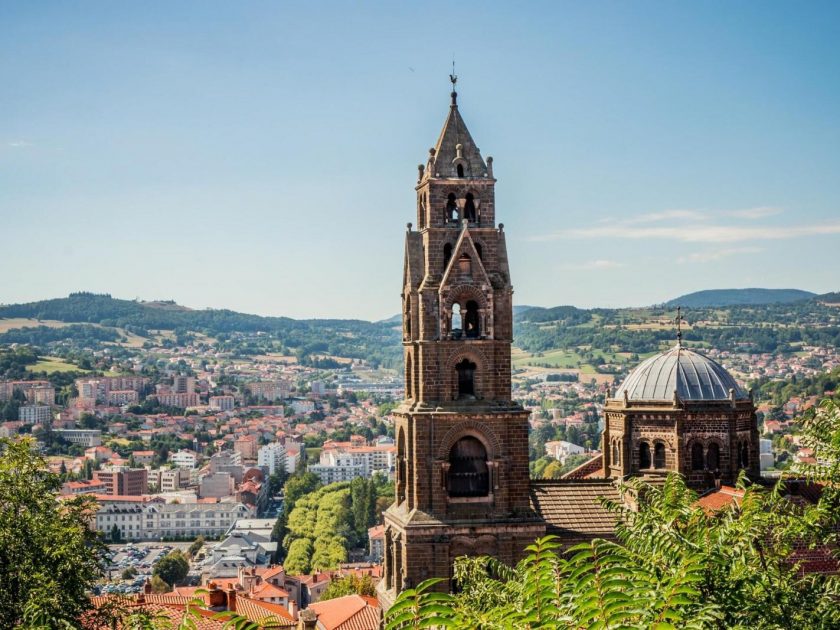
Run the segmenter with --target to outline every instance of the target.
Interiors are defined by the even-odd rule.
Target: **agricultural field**
[[[78,366],[67,362],[57,357],[43,357],[34,364],[26,367],[27,371],[32,372],[44,372],[48,373],[65,372],[84,372],[89,370],[83,370]]]

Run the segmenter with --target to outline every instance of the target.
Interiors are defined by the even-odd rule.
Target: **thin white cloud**
[[[709,218],[708,213],[699,210],[681,209],[675,209],[659,212],[647,213],[625,219],[619,222],[626,224],[638,224],[651,223],[672,220],[680,220],[703,221]]]
[[[840,234],[840,221],[821,224],[759,227],[752,225],[745,226],[741,225],[736,226],[697,224],[682,226],[652,226],[638,227],[625,224],[606,225],[588,228],[572,228],[532,238],[537,241],[553,240],[571,238],[610,238],[636,240],[641,239],[660,239],[684,242],[730,243],[734,242],[789,239],[806,236]]]
[[[626,266],[624,264],[616,261],[600,259],[591,261],[576,263],[568,263],[560,265],[560,270],[605,270],[618,268]]]
[[[781,214],[782,209],[768,206],[769,207],[758,207],[731,211],[726,214],[733,217],[753,220]]]
[[[735,248],[721,249],[715,250],[695,252],[682,256],[677,259],[677,263],[681,264],[692,263],[704,263],[716,261],[736,255],[760,253],[765,250],[759,247],[737,247]]]
[[[7,146],[14,148],[25,148],[33,146],[33,143],[27,141],[21,140],[16,140],[14,141],[7,142]]]

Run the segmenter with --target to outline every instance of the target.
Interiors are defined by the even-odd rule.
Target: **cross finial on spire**
[[[455,61],[453,57],[452,66],[452,72],[449,76],[452,87],[451,97],[453,106],[457,106],[457,93],[455,89],[458,78],[455,72]]]
[[[681,308],[679,305],[677,308],[677,315],[675,319],[677,330],[677,338],[678,346],[682,347],[681,346],[682,335],[681,328],[681,320],[682,322],[681,313]]]

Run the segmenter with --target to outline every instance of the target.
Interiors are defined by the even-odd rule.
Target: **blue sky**
[[[404,224],[413,220],[416,167],[435,140],[447,112],[450,62],[456,56],[461,111],[485,157],[492,154],[497,184],[497,219],[505,223],[517,304],[609,306],[647,305],[703,288],[792,287],[824,292],[840,287],[840,4],[757,2],[417,3],[329,2],[6,2],[0,3],[0,251],[0,302],[30,301],[88,289],[126,298],[173,299],[192,307],[223,307],[262,314],[378,319],[398,313]]]

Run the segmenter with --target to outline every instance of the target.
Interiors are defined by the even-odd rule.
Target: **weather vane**
[[[450,76],[450,80],[453,86],[453,90],[454,90],[457,82],[458,77],[455,73],[455,61],[453,56],[452,67],[452,73],[448,76]]]

